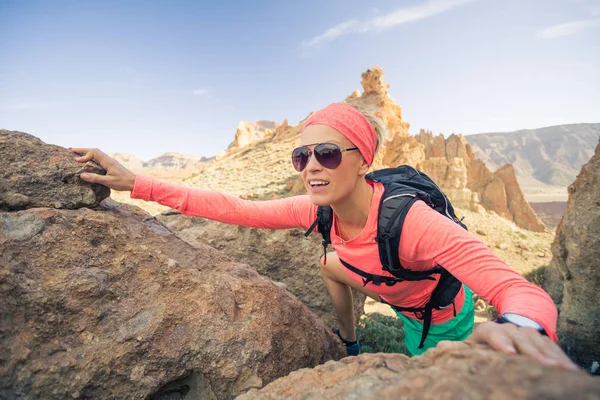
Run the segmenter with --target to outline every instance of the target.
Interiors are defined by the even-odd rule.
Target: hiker
[[[131,191],[131,198],[154,201],[178,210],[186,215],[207,218],[230,224],[267,229],[315,228],[324,238],[324,249],[331,242],[333,250],[322,255],[320,264],[322,276],[331,297],[340,325],[336,332],[345,344],[348,355],[358,355],[360,347],[355,332],[351,287],[376,300],[390,304],[404,323],[406,347],[412,355],[417,355],[434,346],[456,347],[486,344],[498,351],[511,354],[524,354],[546,365],[578,369],[556,343],[557,309],[547,293],[511,269],[480,241],[467,231],[446,204],[445,215],[409,192],[382,198],[390,184],[367,174],[384,139],[384,124],[369,110],[355,104],[333,103],[309,117],[302,128],[301,145],[292,152],[292,165],[298,171],[309,194],[270,201],[250,201],[214,191],[168,184],[147,176],[134,174],[98,149],[73,148],[79,162],[96,161],[107,171],[106,175],[81,173],[81,179],[122,191]],[[482,323],[474,331],[474,309],[471,289],[495,307],[500,314],[499,320]],[[389,232],[382,235],[381,215],[402,216],[394,229],[401,229],[402,234],[391,244]],[[423,179],[422,175],[409,166],[404,171],[414,171],[410,179]]]

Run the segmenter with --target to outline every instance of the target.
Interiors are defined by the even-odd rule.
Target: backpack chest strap
[[[340,258],[340,262],[349,270],[362,277],[363,279],[363,287],[370,283],[376,286],[380,286],[382,282],[388,286],[392,286],[399,282],[405,281],[404,279],[395,277],[390,277],[373,274],[368,273],[357,268],[348,263],[341,259]],[[431,278],[432,280],[435,278]]]

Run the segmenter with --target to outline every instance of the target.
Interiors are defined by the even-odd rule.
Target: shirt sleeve
[[[433,260],[449,272],[496,308],[500,314],[508,312],[518,314],[536,321],[541,324],[550,338],[556,342],[557,309],[549,295],[538,286],[528,281],[520,274],[513,270],[498,257],[483,243],[470,233],[448,218],[437,212],[421,201],[417,201],[410,209],[404,222],[400,246],[400,255],[417,260]]]
[[[249,227],[268,229],[275,229],[308,228],[313,222],[316,217],[316,206],[311,203],[309,196],[296,196],[283,199],[263,201],[244,200],[234,196],[214,191],[187,187],[163,182],[144,175],[136,175],[133,189],[130,198],[156,202],[181,211],[184,215],[202,217],[225,223]]]

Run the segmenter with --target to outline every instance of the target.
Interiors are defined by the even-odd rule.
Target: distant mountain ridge
[[[590,159],[600,136],[600,123],[583,123],[579,124],[560,125],[536,129],[528,129],[510,132],[485,133],[465,136],[478,158],[482,159],[490,169],[495,169],[507,163],[511,163],[514,167],[521,185],[534,185],[540,182],[548,185],[567,186],[572,183],[584,164]]]
[[[198,168],[214,158],[198,157],[193,155],[174,152],[167,152],[160,156],[147,161],[142,160],[136,155],[124,153],[113,153],[109,155],[127,168],[136,170],[139,169],[152,169],[175,170],[194,168]]]

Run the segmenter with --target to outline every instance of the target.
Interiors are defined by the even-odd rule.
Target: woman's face
[[[356,183],[367,173],[369,167],[358,150],[342,152],[342,161],[336,169],[328,169],[323,167],[312,154],[305,169],[301,173],[301,177],[313,204],[320,205],[333,205],[347,197],[355,187]],[[346,137],[336,130],[326,125],[311,125],[303,131],[300,145],[308,147],[312,151],[317,144],[324,143],[333,143],[344,149],[355,147]]]

